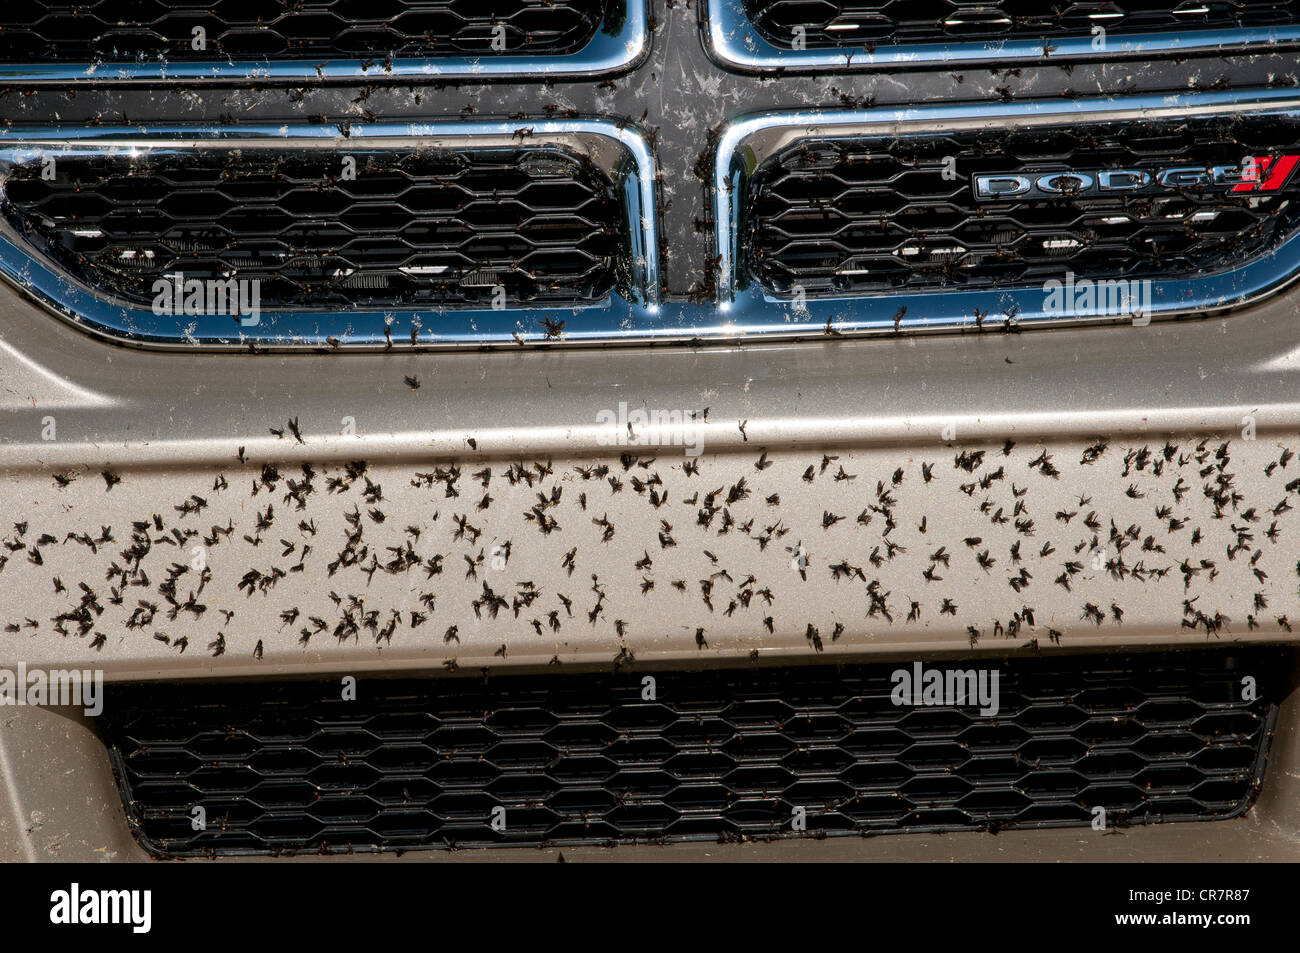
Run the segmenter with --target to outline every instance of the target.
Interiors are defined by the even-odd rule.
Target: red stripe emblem
[[[1233,192],[1278,191],[1288,182],[1300,160],[1300,155],[1283,155],[1274,160],[1274,157],[1252,157],[1253,173],[1232,189]]]

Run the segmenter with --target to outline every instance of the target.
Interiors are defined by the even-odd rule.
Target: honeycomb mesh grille
[[[95,288],[148,307],[174,274],[205,281],[258,280],[261,309],[483,305],[504,289],[507,303],[580,304],[601,300],[615,285],[623,265],[622,204],[612,180],[589,162],[554,148],[352,153],[346,174],[343,156],[266,150],[177,152],[156,149],[137,159],[114,156],[58,157],[52,179],[41,161],[15,166],[3,186],[3,212],[13,228],[69,274]]]
[[[1168,0],[1097,0],[1093,2],[1051,2],[1047,0],[871,0],[867,2],[844,2],[840,0],[745,0],[749,15],[757,30],[775,45],[790,49],[936,42],[941,43],[984,38],[1022,39],[1092,37],[1094,26],[1116,35],[1149,32],[1182,32],[1203,29],[1235,29],[1300,23],[1300,4],[1294,0],[1242,0],[1238,2],[1172,2]]]
[[[885,138],[807,139],[763,161],[750,177],[741,238],[749,274],[778,295],[801,289],[809,295],[1039,284],[1071,274],[1092,279],[1167,280],[1237,267],[1275,247],[1297,230],[1296,174],[1278,189],[1239,191],[1221,184],[1148,189],[1140,191],[976,202],[971,181],[978,174],[1020,174],[1035,178],[1053,171],[1139,170],[1154,178],[1160,169],[1240,166],[1249,158],[1258,158],[1257,168],[1281,156],[1300,154],[1300,124],[1288,116],[1139,122]]]
[[[805,809],[808,835],[1090,824],[1099,805],[1114,824],[1230,817],[1246,809],[1258,787],[1275,712],[1280,654],[1196,652],[1177,655],[983,662],[998,668],[1000,713],[989,718],[966,706],[898,707],[891,700],[894,666],[806,667],[656,674],[656,699],[645,701],[643,676],[633,673],[362,682],[356,701],[340,701],[338,682],[183,686],[112,687],[101,719],[131,824],[144,845],[157,855],[264,853],[512,844],[568,844],[764,838],[788,834],[796,807]],[[1242,679],[1258,679],[1259,700],[1243,701]],[[192,808],[203,807],[208,828],[192,829]],[[504,809],[504,831],[491,826],[496,808]]]
[[[83,61],[160,56],[179,61],[333,55],[411,57],[446,55],[567,55],[583,48],[603,25],[602,0],[303,0],[291,3],[260,4],[231,0],[106,0],[72,3],[11,0],[0,15],[0,60],[46,60]],[[201,29],[202,47],[197,49],[196,31]]]

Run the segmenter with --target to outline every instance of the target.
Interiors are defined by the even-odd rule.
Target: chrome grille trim
[[[953,290],[809,298],[801,305],[767,294],[743,273],[739,244],[749,175],[766,158],[802,139],[894,135],[1016,127],[1066,125],[1083,121],[1129,120],[1257,113],[1300,114],[1300,98],[1287,89],[1250,92],[1060,101],[1027,101],[1011,104],[775,113],[764,113],[735,120],[720,135],[714,172],[718,310],[735,317],[749,333],[800,328],[806,333],[978,328],[1000,325],[1009,314],[1015,326],[1125,320],[1092,313],[1053,314],[1045,312],[1042,287],[987,290]],[[1300,273],[1300,231],[1269,252],[1236,268],[1191,279],[1152,282],[1152,317],[1208,313],[1252,302],[1284,287]]]
[[[1300,114],[1300,98],[1291,90],[1281,90],[890,109],[764,113],[739,118],[723,129],[716,147],[713,183],[717,292],[708,300],[661,299],[654,160],[648,141],[633,129],[602,120],[503,123],[451,122],[412,126],[355,126],[348,142],[378,143],[461,136],[503,142],[531,130],[530,143],[587,140],[605,144],[599,160],[619,175],[629,215],[628,239],[636,274],[630,288],[597,307],[413,312],[304,313],[246,329],[237,338],[198,331],[188,336],[160,330],[153,315],[119,307],[74,284],[0,231],[0,274],[74,324],[119,342],[158,347],[265,348],[382,348],[405,343],[418,323],[417,347],[436,348],[562,342],[572,344],[733,341],[753,337],[784,339],[819,337],[825,334],[989,328],[1011,312],[1018,327],[1118,320],[1093,314],[1045,314],[1042,289],[965,290],[810,298],[799,308],[745,280],[737,265],[744,191],[749,172],[767,155],[802,138],[873,133],[1069,124],[1076,121],[1236,114],[1247,112]],[[44,150],[128,148],[152,137],[175,147],[220,141],[224,145],[267,145],[316,138],[325,149],[345,147],[335,127],[312,127],[11,130],[0,134],[0,159],[30,158]],[[1191,280],[1155,282],[1151,313],[1155,317],[1214,313],[1255,301],[1287,285],[1300,269],[1300,237],[1292,237],[1263,256],[1233,270]],[[544,331],[544,322],[564,322],[560,335]]]
[[[1044,37],[1040,40],[993,39],[946,43],[880,44],[869,50],[864,47],[789,49],[773,44],[753,24],[741,0],[707,0],[703,28],[705,46],[711,58],[721,66],[742,72],[759,73],[778,70],[785,73],[816,72],[852,72],[902,68],[1035,62],[1044,63],[1122,58],[1140,56],[1152,57],[1194,54],[1200,52],[1273,52],[1300,44],[1300,25],[1281,27],[1190,30],[1184,33],[1138,33],[1108,37],[1106,51],[1093,50],[1091,37]]]
[[[121,150],[164,149],[318,149],[338,153],[437,146],[473,148],[561,145],[585,156],[609,175],[622,195],[630,280],[600,304],[569,308],[512,307],[499,310],[449,308],[433,310],[264,311],[257,326],[232,328],[229,316],[204,315],[183,329],[177,321],[75,281],[60,267],[18,236],[7,222],[0,224],[0,275],[72,324],[119,342],[168,347],[195,345],[219,348],[348,346],[391,347],[394,341],[436,346],[546,340],[545,322],[571,322],[613,336],[629,314],[656,315],[658,308],[659,270],[654,205],[654,161],[648,144],[638,131],[599,119],[510,123],[450,121],[416,125],[352,126],[345,138],[334,126],[94,128],[11,131],[0,137],[0,175],[6,164],[35,161],[48,156],[120,154]]]
[[[606,12],[606,23],[617,18],[619,25],[608,33],[600,29],[581,51],[565,55],[439,56],[420,58],[352,58],[216,59],[188,62],[160,60],[92,63],[56,62],[0,63],[0,83],[84,83],[108,85],[126,83],[258,82],[263,83],[316,81],[435,80],[549,77],[598,77],[624,72],[637,66],[650,52],[650,34],[646,0],[610,0],[615,17]]]

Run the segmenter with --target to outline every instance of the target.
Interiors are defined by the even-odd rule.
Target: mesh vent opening
[[[1096,25],[1114,35],[1218,29],[1223,30],[1289,25],[1300,23],[1300,4],[1292,0],[1246,0],[1242,2],[1172,2],[1168,0],[1108,0],[1104,2],[1048,2],[1041,0],[808,0],[745,0],[746,11],[757,30],[770,42],[783,49],[859,47],[881,44],[942,43],[984,39],[1091,38]]]
[[[971,706],[899,707],[890,700],[898,664],[657,673],[658,698],[645,702],[639,673],[367,681],[357,702],[340,701],[337,682],[111,686],[101,722],[131,825],[147,849],[161,856],[411,849],[429,847],[733,840],[789,836],[795,808],[806,810],[808,835],[1088,825],[1095,806],[1106,807],[1111,825],[1228,818],[1245,811],[1258,789],[1282,687],[1283,653],[1259,651],[939,662],[933,667],[998,670],[1000,712],[988,718]],[[1239,690],[1244,675],[1258,678],[1259,699],[1245,702]],[[206,809],[207,830],[191,829],[191,808]],[[497,808],[505,810],[504,831],[491,825]]]
[[[0,60],[89,61],[165,58],[171,60],[277,59],[314,56],[403,57],[534,55],[561,56],[579,52],[606,24],[603,0],[365,0],[305,0],[291,4],[251,4],[237,0],[96,0],[79,3],[14,0],[0,16]]]
[[[16,232],[81,282],[140,306],[153,307],[161,294],[174,304],[176,277],[207,282],[257,281],[261,310],[490,306],[503,288],[507,305],[581,305],[602,301],[627,273],[624,213],[615,183],[586,159],[556,148],[352,152],[355,175],[342,174],[342,156],[302,150],[147,150],[141,155],[59,156],[51,180],[39,161],[15,165],[3,184],[3,214]]]
[[[1288,117],[1268,116],[1088,124],[1071,128],[804,140],[763,161],[751,176],[740,228],[744,268],[775,294],[829,295],[940,289],[982,289],[1017,284],[1037,287],[1052,279],[1170,280],[1238,267],[1276,247],[1299,227],[1294,173],[1280,188],[1239,191],[1224,185],[1202,185],[977,202],[971,189],[974,176],[1019,174],[1035,179],[1048,173],[1135,169],[1153,177],[1166,168],[1207,169],[1300,154],[1300,124]]]

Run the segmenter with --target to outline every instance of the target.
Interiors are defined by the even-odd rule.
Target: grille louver
[[[1051,3],[1046,0],[700,0],[706,7],[707,42],[714,58],[732,68],[760,74],[775,71],[861,71],[983,64],[996,69],[1009,62],[1097,61],[1125,57],[1153,58],[1242,51],[1267,53],[1300,44],[1300,4],[1295,0],[1244,0],[1232,3],[1185,0],[1086,0]]]
[[[1300,123],[1292,116],[1225,116],[1181,119],[926,133],[902,136],[807,138],[767,158],[750,175],[740,243],[745,269],[771,294],[821,296],[1027,287],[1041,289],[1046,281],[1067,279],[1176,281],[1223,272],[1267,256],[1300,229],[1293,171],[1300,149]],[[1033,182],[1048,174],[1132,170],[1156,180],[1162,171],[1247,167],[1279,169],[1278,177],[1257,174],[1256,186],[1203,183],[977,200],[972,183],[981,175],[1020,175]]]
[[[1277,26],[1300,24],[1300,5],[1292,0],[1264,0],[1260,2],[1177,2],[1173,0],[1106,0],[1102,2],[1051,2],[1040,0],[867,0],[744,0],[754,26],[772,43],[783,48],[826,48],[883,43],[927,43],[980,38],[1020,38],[1054,40],[1066,37],[1092,38],[1094,26],[1118,36],[1132,33]]]
[[[271,4],[224,0],[93,0],[77,3],[49,0],[16,0],[0,11],[0,74],[11,81],[73,83],[220,80],[331,80],[402,77],[519,77],[553,75],[605,76],[634,66],[648,51],[649,33],[644,0],[312,0]]]
[[[898,707],[891,700],[894,666],[807,667],[657,674],[657,699],[646,702],[640,674],[365,682],[357,701],[340,701],[337,683],[115,687],[106,701],[104,728],[130,820],[145,846],[160,856],[515,844],[526,845],[772,837],[789,833],[795,808],[805,808],[809,835],[1090,824],[1094,807],[1105,807],[1110,825],[1230,817],[1247,808],[1257,789],[1276,707],[1273,653],[1198,654],[973,661],[941,667],[999,669],[1000,712],[987,718],[970,706]],[[1242,701],[1244,676],[1258,678],[1260,700]],[[192,830],[191,809],[204,807],[208,830]],[[491,826],[497,808],[505,809],[503,831]]]
[[[48,178],[41,163],[17,165],[3,185],[4,213],[12,226],[78,280],[115,296],[149,307],[156,283],[178,273],[188,280],[258,280],[262,309],[488,306],[500,287],[509,306],[552,304],[574,306],[600,301],[614,287],[622,253],[620,201],[612,181],[589,162],[556,150],[510,149],[365,152],[363,146],[348,154],[353,164],[344,176],[341,156],[277,150],[156,152],[140,157],[113,155],[57,158],[57,175]]]
[[[589,335],[605,333],[623,317],[651,313],[659,295],[653,156],[639,132],[598,119],[501,122],[452,121],[412,125],[190,127],[24,130],[0,144],[0,274],[65,319],[120,342],[169,347],[278,348],[433,346],[551,340],[567,327]]]
[[[84,61],[163,56],[182,59],[272,57],[289,55],[422,57],[457,53],[490,56],[505,54],[566,55],[582,48],[599,30],[603,16],[601,0],[308,0],[299,3],[262,5],[229,0],[95,0],[89,3],[64,3],[41,0],[13,0],[0,16],[0,60],[41,59]],[[203,45],[196,49],[195,30],[202,30]]]

